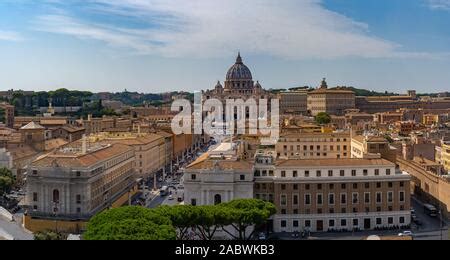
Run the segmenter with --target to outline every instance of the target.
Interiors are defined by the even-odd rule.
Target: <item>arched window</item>
[[[221,195],[217,194],[216,196],[215,194],[214,200],[214,204],[217,205],[222,203],[222,200]]]
[[[54,191],[53,189],[53,202],[55,203],[59,203],[59,199],[60,193],[59,195],[59,190],[55,189]]]

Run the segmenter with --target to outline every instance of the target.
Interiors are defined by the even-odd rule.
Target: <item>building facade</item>
[[[343,132],[341,133],[289,133],[281,135],[275,147],[276,153],[280,158],[301,159],[309,159],[344,158],[351,158],[351,139],[350,132]]]
[[[306,115],[308,111],[307,105],[307,101],[308,91],[306,90],[297,90],[293,91],[282,92],[279,94],[280,104],[280,114]]]
[[[67,222],[86,222],[93,216],[103,210],[111,207],[134,187],[136,180],[134,168],[135,158],[134,150],[128,146],[119,144],[109,145],[96,145],[88,147],[84,143],[82,150],[70,149],[63,149],[41,157],[32,162],[28,170],[26,202],[27,208],[25,227],[32,231],[39,230],[39,223],[44,227],[48,227],[45,221],[52,223],[56,221]],[[81,231],[72,226],[69,232]],[[127,203],[125,199],[121,204]]]
[[[313,116],[315,116],[320,113],[324,112],[331,115],[345,115],[346,110],[355,108],[355,93],[349,90],[336,88],[337,89],[328,89],[327,81],[323,79],[321,86],[317,89],[308,93],[308,109]]]
[[[407,226],[411,223],[410,214],[410,195],[409,190],[410,176],[397,170],[394,163],[381,159],[325,159],[321,160],[279,160],[274,164],[258,162],[255,166],[255,181],[254,194],[255,198],[267,200],[273,202],[277,208],[277,213],[273,218],[274,232],[300,232],[304,231],[319,232],[331,230],[371,230],[375,228],[402,226]],[[264,176],[257,174],[261,166],[263,170],[272,167],[271,174]]]

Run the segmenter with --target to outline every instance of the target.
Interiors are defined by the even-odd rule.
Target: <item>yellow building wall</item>
[[[87,225],[87,221],[72,221],[54,220],[33,218],[28,215],[23,218],[24,227],[28,230],[34,233],[38,232],[49,231],[55,231],[65,233],[79,233],[82,231],[86,230]],[[111,208],[118,208],[123,206],[128,203],[129,198],[130,198],[137,194],[138,190],[137,185],[134,188],[122,196],[112,204]]]

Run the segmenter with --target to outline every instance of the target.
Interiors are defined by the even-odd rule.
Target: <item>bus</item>
[[[168,186],[163,186],[160,190],[160,196],[165,197],[163,196],[168,196],[169,194],[169,190]]]
[[[424,204],[424,212],[431,217],[437,217],[438,215],[438,211],[435,206],[434,206],[430,204]]]

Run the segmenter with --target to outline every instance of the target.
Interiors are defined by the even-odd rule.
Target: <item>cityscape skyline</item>
[[[3,1],[0,5],[0,47],[3,51],[0,68],[6,76],[0,79],[1,89],[46,90],[61,88],[85,90],[96,92],[129,90],[146,93],[157,93],[182,89],[189,91],[202,90],[213,87],[217,80],[224,81],[223,72],[237,52],[241,50],[245,62],[256,71],[254,78],[261,81],[265,88],[288,88],[306,85],[317,87],[321,78],[326,77],[330,86],[344,85],[384,92],[386,90],[401,93],[413,88],[422,93],[447,91],[450,78],[445,69],[450,65],[449,30],[446,25],[450,22],[450,1],[442,0],[385,1],[325,0],[283,1],[274,5],[271,1],[221,2],[200,0],[191,2],[150,0],[128,1],[55,1],[43,0],[39,1]]]

